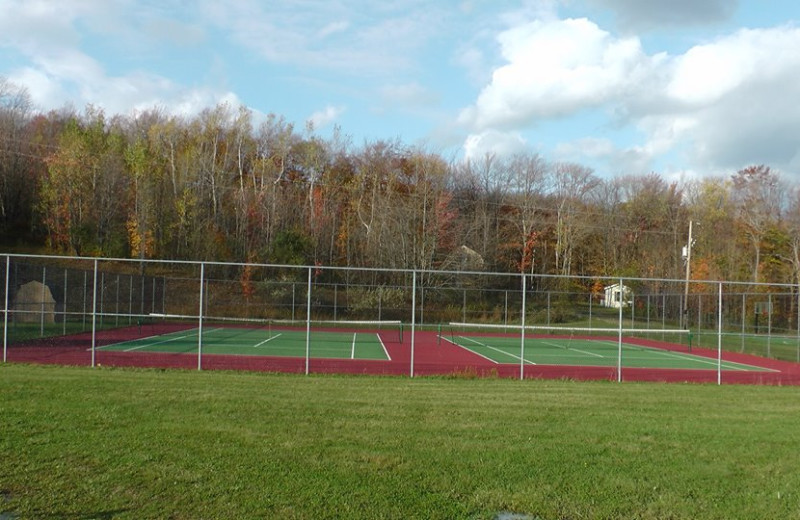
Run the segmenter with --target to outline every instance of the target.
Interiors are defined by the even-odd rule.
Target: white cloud
[[[477,134],[472,134],[468,136],[463,146],[464,155],[465,159],[478,159],[484,156],[488,153],[493,153],[502,156],[508,156],[526,151],[527,144],[520,134],[515,132],[502,132],[494,130],[487,130]]]
[[[674,75],[665,90],[668,99],[689,105],[681,112],[653,115],[648,124],[652,125],[651,134],[657,136],[666,127],[672,128],[675,139],[691,141],[690,158],[704,165],[739,168],[750,163],[765,163],[777,168],[798,170],[797,151],[800,147],[800,109],[796,102],[800,94],[800,29],[789,26],[758,30],[742,30],[713,43],[693,48],[674,61]]]
[[[573,135],[554,150],[560,155],[570,152],[606,162],[612,172],[620,168],[645,172],[664,157],[679,155],[696,169],[718,171],[722,168],[736,169],[754,163],[800,172],[800,104],[800,45],[800,29],[792,26],[740,31],[690,49],[682,55],[646,54],[637,39],[616,37],[583,19],[523,23],[498,35],[505,63],[495,70],[491,82],[482,89],[474,104],[462,110],[458,121],[472,134],[464,145],[466,150],[475,148],[475,135],[517,135],[550,122],[568,118],[574,123],[589,109],[605,115],[608,127],[631,130],[644,137],[636,144],[610,146],[610,142],[588,137],[599,129],[596,123],[585,129],[585,135]],[[492,139],[480,139],[484,146]]]
[[[477,129],[514,127],[541,118],[550,118],[574,113],[582,109],[599,106],[610,101],[616,101],[644,80],[654,60],[645,55],[638,40],[634,38],[615,38],[587,19],[569,19],[549,22],[534,21],[508,30],[498,36],[504,58],[508,63],[496,69],[490,84],[483,89],[474,105],[462,111],[459,121]]]
[[[329,105],[322,110],[314,112],[306,121],[311,125],[313,129],[318,130],[323,128],[329,125],[338,119],[345,111],[345,107],[337,107]]]

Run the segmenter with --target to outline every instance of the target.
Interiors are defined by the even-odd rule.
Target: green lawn
[[[101,369],[0,364],[0,494],[2,518],[178,518],[439,518],[490,519],[505,511],[540,519],[589,518],[661,519],[800,518],[800,473],[796,469],[797,433],[800,429],[800,388],[788,387],[590,383],[537,380],[307,376],[220,372]]]

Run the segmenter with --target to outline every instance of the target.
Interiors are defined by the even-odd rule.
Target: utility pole
[[[689,230],[687,246],[684,247],[683,255],[685,262],[685,287],[682,314],[682,328],[688,328],[688,300],[690,276],[691,254],[693,243],[693,223],[690,219],[689,224]]]

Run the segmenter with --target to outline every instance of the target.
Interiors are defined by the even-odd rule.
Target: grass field
[[[319,376],[86,368],[0,364],[0,455],[0,510],[5,518],[371,518],[500,518],[503,512],[533,519],[600,518],[680,519],[800,518],[800,475],[796,467],[797,432],[800,428],[800,387],[583,383],[535,380]]]

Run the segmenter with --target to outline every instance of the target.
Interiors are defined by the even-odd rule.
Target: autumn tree
[[[758,282],[761,265],[764,242],[771,228],[775,226],[780,215],[783,203],[784,187],[779,178],[769,167],[762,165],[743,168],[732,176],[733,188],[732,194],[740,227],[747,238],[753,251],[752,270],[752,281]]]
[[[36,148],[30,125],[32,117],[32,105],[27,91],[0,77],[0,239],[4,241],[31,236],[34,225],[34,211],[38,197],[37,191],[44,165]]]

